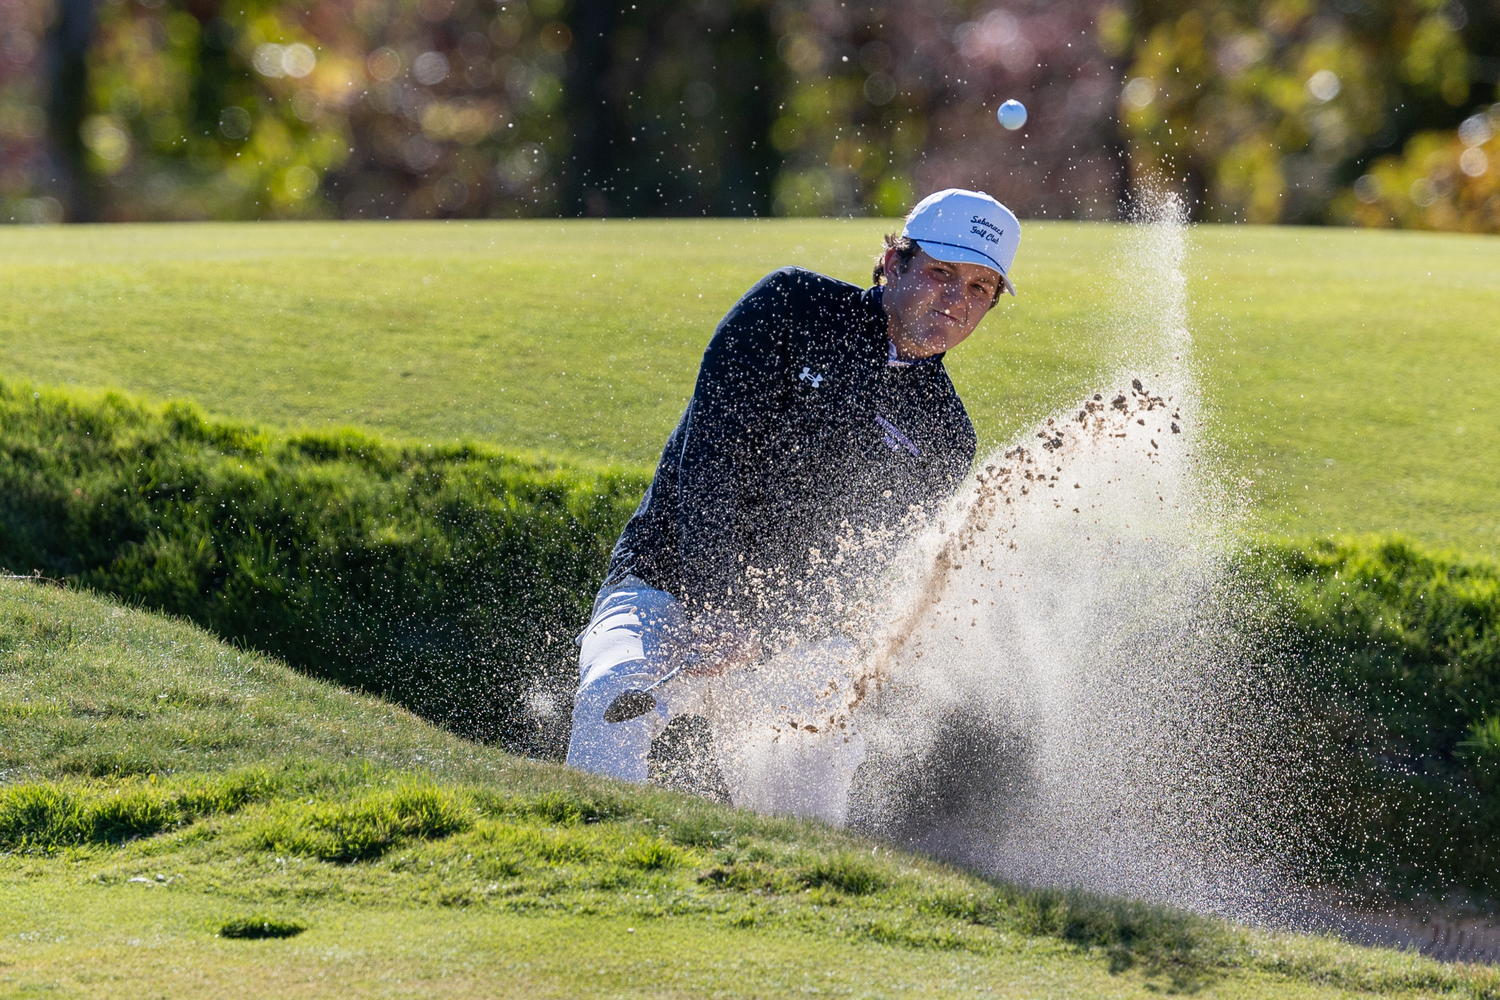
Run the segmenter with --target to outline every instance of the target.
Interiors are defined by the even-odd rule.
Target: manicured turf
[[[1500,974],[1310,938],[1269,934],[1133,904],[1001,886],[814,824],[754,816],[651,788],[629,788],[466,743],[375,700],[348,694],[216,641],[188,625],[126,609],[87,594],[0,582],[0,928],[0,996],[786,996],[816,993],[886,997],[980,994],[1145,997],[1169,988],[1207,997],[1398,995],[1500,997]]]
[[[794,263],[867,282],[870,251],[893,222],[844,221],[545,222],[198,225],[9,230],[0,246],[0,375],[193,399],[217,412],[289,425],[351,423],[428,441],[473,437],[570,456],[650,463],[688,395],[698,356],[717,318],[749,284],[772,267]],[[1257,481],[1260,526],[1289,534],[1399,529],[1425,540],[1493,554],[1500,538],[1494,498],[1500,490],[1500,413],[1491,396],[1500,374],[1500,238],[1293,228],[1199,227],[1192,232],[1187,263],[1195,351],[1233,468]],[[1134,293],[1123,229],[1104,225],[1028,223],[1014,277],[1022,291],[951,357],[951,368],[986,443],[994,444],[1094,385],[1120,348]]]
[[[24,911],[38,896],[0,888],[0,918],[21,931],[0,941],[0,990],[7,996],[72,996],[134,1000],[139,997],[452,997],[477,998],[584,997],[758,998],[819,996],[882,998],[977,996],[1026,1000],[1040,996],[1125,999],[1159,997],[1174,977],[1131,969],[1111,973],[1109,960],[1056,941],[1017,937],[980,956],[964,950],[917,949],[788,930],[733,929],[704,918],[605,920],[590,916],[526,915],[431,906],[380,910],[317,901],[299,906],[312,926],[292,939],[247,941],[214,937],[214,929],[232,907],[221,900],[138,884],[113,890],[66,885],[48,896],[45,911]],[[1203,999],[1274,997],[1290,1000],[1397,995],[1465,995],[1465,991],[1422,992],[1343,989],[1252,970],[1189,977],[1183,985]],[[103,904],[111,909],[107,919],[95,912]]]

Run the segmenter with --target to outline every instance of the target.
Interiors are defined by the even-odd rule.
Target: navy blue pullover
[[[887,324],[879,286],[866,289],[799,268],[783,268],[768,275],[747,292],[720,322],[703,357],[693,396],[665,446],[653,481],[613,550],[608,578],[616,580],[630,573],[680,599],[691,613],[709,606],[762,618],[766,585],[795,603],[829,577],[838,537],[864,537],[865,530],[899,530],[914,505],[930,512],[947,498],[972,465],[977,441],[970,420],[938,356],[918,365],[890,366]],[[860,559],[846,560],[842,573],[859,572]]]

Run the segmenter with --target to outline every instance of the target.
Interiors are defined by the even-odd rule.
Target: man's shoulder
[[[776,269],[765,276],[751,289],[752,294],[762,290],[781,294],[789,300],[793,298],[848,298],[861,296],[865,290],[859,286],[806,268],[793,265]]]
[[[883,318],[867,291],[857,286],[801,267],[783,267],[766,275],[741,297],[720,323],[715,335],[722,347],[758,351],[767,358],[774,353],[784,365],[811,348],[838,353],[864,353]],[[804,357],[797,364],[808,363]]]

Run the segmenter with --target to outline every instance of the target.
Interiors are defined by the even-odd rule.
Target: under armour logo
[[[814,388],[818,388],[825,377],[820,374],[812,374],[808,366],[804,366],[799,376],[799,380],[810,382]]]

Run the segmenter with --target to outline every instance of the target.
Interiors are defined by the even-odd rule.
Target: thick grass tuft
[[[625,856],[628,863],[637,868],[648,871],[670,869],[678,867],[683,863],[683,852],[671,844],[658,838],[642,838],[626,849]]]
[[[181,826],[203,816],[236,811],[249,802],[267,798],[279,790],[280,783],[266,771],[256,770],[195,780],[168,788],[155,781],[128,781],[113,786],[99,782],[29,783],[0,788],[0,849],[48,852],[72,846],[119,844]]]
[[[1060,890],[1037,890],[1012,895],[1006,902],[1011,924],[1026,933],[1050,936],[1107,952],[1116,971],[1141,962],[1151,967],[1208,968],[1220,963],[1239,944],[1223,927],[1166,907],[1133,901],[1102,898],[1083,893]]]
[[[550,791],[528,801],[508,803],[508,811],[556,824],[567,826],[583,823],[595,823],[610,817],[613,811],[605,805],[570,791]]]
[[[10,849],[47,851],[86,843],[109,844],[152,835],[177,822],[181,814],[161,793],[139,788],[91,795],[82,790],[50,785],[28,784],[0,790],[0,844]]]
[[[877,892],[889,885],[889,878],[884,871],[861,856],[848,852],[838,852],[817,858],[797,872],[796,878],[805,886],[831,888],[851,895],[862,896]]]
[[[409,786],[392,791],[378,792],[349,802],[324,804],[294,802],[281,804],[252,826],[246,840],[257,849],[341,863],[365,861],[380,857],[396,846],[409,840],[438,840],[472,826],[475,811],[471,798],[452,790],[434,786]]]

